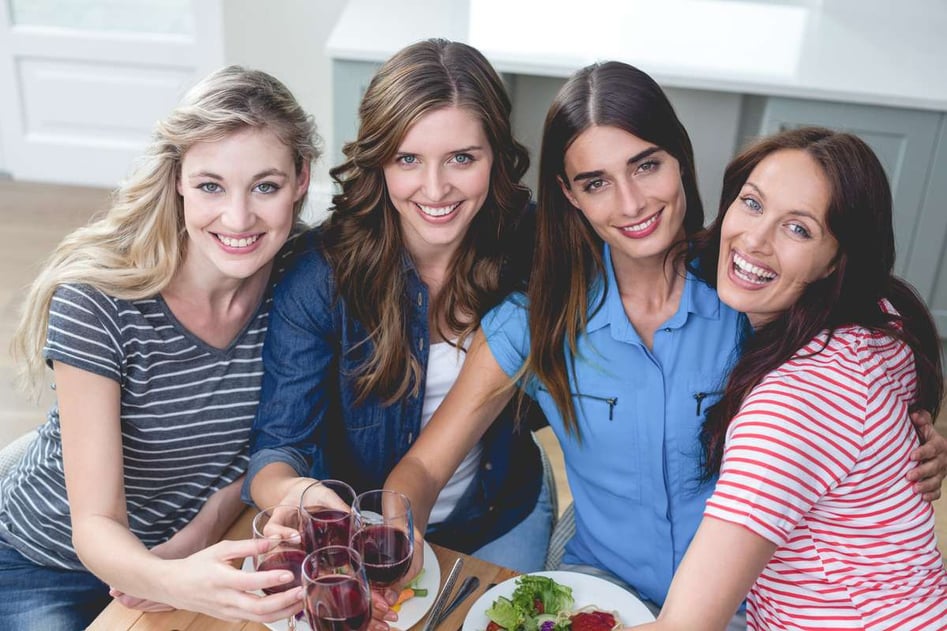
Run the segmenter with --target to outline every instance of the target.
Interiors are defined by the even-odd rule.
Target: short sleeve
[[[838,486],[855,467],[862,451],[865,413],[865,390],[857,374],[840,372],[833,381],[830,368],[771,374],[750,394],[732,423],[729,431],[719,480],[713,495],[708,502],[705,514],[726,521],[742,525],[778,546],[785,544],[790,534],[821,498]]]
[[[97,290],[83,285],[62,285],[55,291],[50,305],[46,344],[42,352],[47,362],[57,361],[116,381],[121,382],[123,361],[120,340],[120,327],[117,320],[118,314],[115,302]]]
[[[526,359],[529,349],[528,313],[525,296],[521,293],[514,293],[486,314],[481,321],[481,327],[493,356],[507,375],[512,377],[522,366]]]

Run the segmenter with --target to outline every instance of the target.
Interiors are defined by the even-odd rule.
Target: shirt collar
[[[614,334],[633,333],[633,328],[624,311],[610,254],[610,247],[605,243],[603,251],[605,270],[604,284],[600,278],[589,292],[590,309],[595,308],[600,300],[603,289],[607,289],[605,302],[589,319],[586,329],[589,333],[609,325],[615,329]],[[669,328],[680,328],[691,314],[707,319],[720,319],[720,303],[715,291],[688,271],[679,307],[675,314],[661,326]],[[634,332],[633,337],[639,337]],[[630,333],[626,329],[631,329]]]

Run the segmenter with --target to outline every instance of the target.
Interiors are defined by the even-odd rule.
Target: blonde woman
[[[267,328],[271,286],[287,239],[296,227],[307,191],[311,161],[318,157],[314,124],[282,83],[262,72],[230,67],[214,73],[193,88],[157,129],[142,162],[103,218],[66,236],[31,287],[15,340],[27,379],[38,384],[47,364],[53,368],[57,401],[26,456],[0,485],[0,617],[8,629],[83,629],[108,602],[110,590],[127,604],[144,609],[182,608],[232,619],[275,620],[299,609],[299,589],[261,598],[246,592],[289,581],[290,572],[242,573],[228,562],[257,552],[265,542],[216,542],[242,508],[238,488],[248,465],[247,436],[258,401],[263,337]]]

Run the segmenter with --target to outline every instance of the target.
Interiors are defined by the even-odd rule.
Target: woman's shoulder
[[[51,314],[69,315],[79,313],[103,313],[111,315],[116,315],[124,310],[128,310],[133,301],[117,298],[90,284],[82,283],[63,283],[58,285],[53,295],[49,308]]]
[[[324,250],[323,231],[320,225],[306,228],[291,235],[275,258],[273,277],[274,283],[281,283],[296,277],[308,278],[310,282],[331,274],[331,268]]]

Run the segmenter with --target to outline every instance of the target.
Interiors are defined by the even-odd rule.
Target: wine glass
[[[254,518],[252,524],[253,539],[271,539],[271,546],[267,551],[257,554],[254,558],[254,567],[255,571],[289,570],[296,580],[262,589],[265,594],[279,593],[301,585],[301,567],[306,554],[300,531],[301,522],[299,509],[292,505],[277,505],[260,511]],[[288,629],[292,631],[296,630],[295,617],[291,616],[288,620]]]
[[[352,548],[345,546],[327,546],[318,549],[306,557],[302,566],[302,577],[304,589],[304,610],[310,626],[314,631],[365,631],[371,620],[371,592],[360,555]]]
[[[405,576],[411,564],[414,544],[413,529],[413,516],[409,499],[401,493],[393,490],[372,490],[358,495],[352,505],[352,533],[351,546],[361,555],[367,576],[373,587],[384,588],[393,585]]]
[[[302,531],[306,552],[312,552],[319,548],[332,545],[348,546],[351,528],[350,507],[356,496],[355,491],[347,483],[337,480],[327,479],[315,482],[306,488],[300,498],[300,510],[302,521]],[[338,498],[338,502],[330,495],[325,491],[330,491]]]

